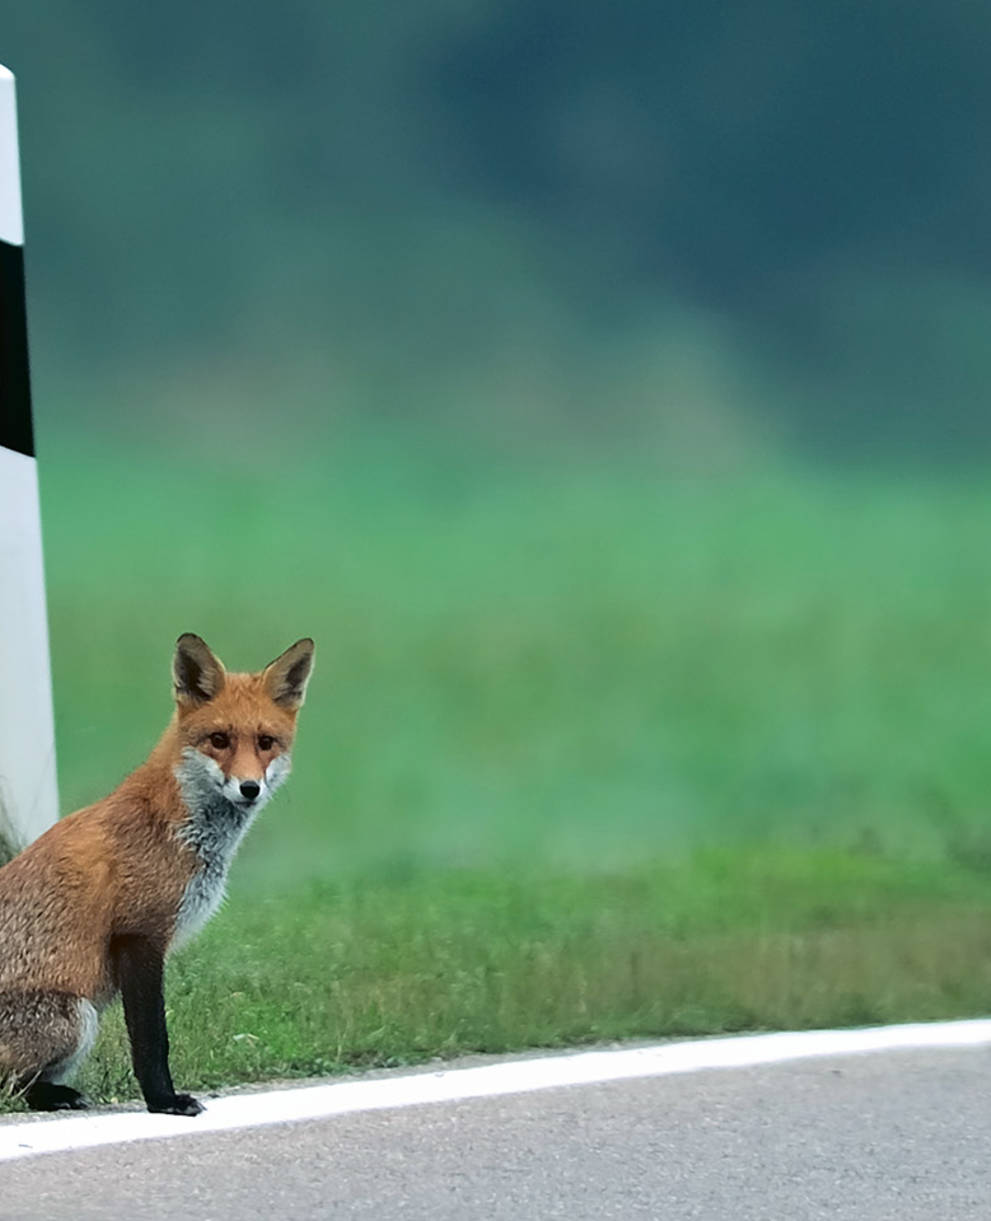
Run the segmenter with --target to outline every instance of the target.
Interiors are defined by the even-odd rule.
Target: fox
[[[258,673],[230,673],[201,637],[187,632],[177,640],[172,663],[174,710],[170,723],[147,759],[105,798],[60,820],[0,869],[0,1075],[37,1111],[82,1109],[90,1104],[83,1094],[67,1084],[92,1048],[102,1011],[119,995],[122,1001],[134,1072],[149,1112],[195,1117],[205,1108],[190,1094],[176,1092],[170,1071],[163,984],[165,957],[198,933],[224,900],[229,865],[251,824],[289,774],[297,721],[313,667],[315,648],[312,638],[302,638]]]

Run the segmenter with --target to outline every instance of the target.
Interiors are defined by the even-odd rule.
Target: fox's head
[[[257,673],[230,673],[199,636],[187,632],[178,639],[173,662],[173,685],[177,711],[175,723],[182,760],[176,773],[188,803],[210,803],[213,797],[222,797],[238,809],[255,811],[263,805],[289,774],[298,711],[303,702],[314,659],[314,641],[301,639]]]

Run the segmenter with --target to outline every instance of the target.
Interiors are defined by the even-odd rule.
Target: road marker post
[[[27,340],[23,235],[15,82],[11,71],[0,65],[0,833],[17,848],[31,841],[57,819],[58,807],[50,665],[37,473],[32,419]]]

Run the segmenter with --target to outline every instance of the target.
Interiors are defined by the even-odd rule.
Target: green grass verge
[[[953,1018],[982,1012],[991,993],[991,887],[986,873],[955,867],[940,871],[862,856],[761,850],[701,853],[681,866],[632,869],[620,877],[508,877],[450,873],[373,885],[315,883],[290,897],[236,898],[197,943],[170,961],[167,990],[175,1078],[185,1089],[206,1090],[239,1081],[314,1076],[470,1053],[571,1045],[604,1040]],[[98,1047],[81,1076],[82,1087],[100,1102],[131,1098],[135,1093],[119,1006],[106,1016]]]
[[[760,853],[705,853],[680,868],[638,869],[619,877],[517,878],[448,874],[377,886],[314,886],[290,899],[237,900],[195,946],[174,960],[168,981],[177,1077],[188,1088],[205,1089],[240,1080],[336,1073],[360,1066],[407,1064],[433,1057],[628,1038],[946,1018],[979,1013],[991,995],[991,898],[987,877],[956,871],[943,874],[856,857]],[[85,1086],[103,1100],[133,1095],[122,1023],[116,1015],[84,1077]]]
[[[991,496],[984,486],[767,473],[718,482],[663,479],[646,465],[506,468],[486,456],[417,459],[380,450],[218,470],[203,455],[135,464],[103,447],[88,453],[56,439],[43,469],[62,790],[68,807],[97,798],[143,756],[168,715],[167,670],[172,641],[181,630],[200,631],[231,665],[258,665],[303,633],[318,639],[318,667],[302,722],[294,779],[253,831],[232,873],[232,901],[201,939],[169,967],[177,1078],[188,1088],[452,1054],[615,1038],[966,1015],[991,1010],[991,826],[987,811],[991,709]],[[84,1081],[99,1098],[133,1094],[118,1019],[112,1018]]]

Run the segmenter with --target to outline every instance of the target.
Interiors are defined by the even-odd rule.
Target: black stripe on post
[[[0,240],[0,445],[30,456],[35,454],[32,422],[27,335],[23,247]]]

